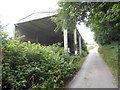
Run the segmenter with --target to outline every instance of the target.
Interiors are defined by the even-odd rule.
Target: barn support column
[[[74,32],[74,46],[75,54],[79,53],[77,51],[77,29],[75,27]]]
[[[68,32],[66,28],[63,32],[64,34],[63,38],[64,36],[64,50],[68,51]]]

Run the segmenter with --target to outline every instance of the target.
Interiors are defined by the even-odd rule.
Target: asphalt
[[[89,54],[86,58],[85,62],[84,62],[82,67],[75,76],[68,84],[67,86],[66,84],[66,88],[117,88],[117,84],[112,75],[109,68],[108,67],[104,61],[101,56],[98,52],[98,48],[93,48],[95,49],[91,50]]]

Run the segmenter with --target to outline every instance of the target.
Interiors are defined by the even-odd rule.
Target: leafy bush
[[[82,45],[82,50],[87,51],[87,46],[85,42],[83,40]]]
[[[73,57],[68,54],[64,49],[56,45],[48,46],[43,46],[39,44],[31,43],[30,41],[26,42],[21,42],[20,40],[16,40],[10,39],[11,40],[7,40],[6,44],[4,46],[2,51],[3,55],[2,64],[3,62],[2,75],[3,73],[2,80],[2,86],[3,90],[12,90],[10,89],[19,90],[27,90],[25,89],[33,90],[37,90],[41,88],[51,89],[54,88],[58,88],[63,87],[65,78],[71,77],[76,71],[78,67],[78,62],[80,58],[80,56],[75,56]]]

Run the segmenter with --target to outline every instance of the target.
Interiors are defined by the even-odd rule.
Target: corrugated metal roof
[[[33,13],[21,19],[17,22],[17,24],[26,22],[34,20],[41,19],[47,17],[53,16],[57,14],[56,12],[37,12]]]

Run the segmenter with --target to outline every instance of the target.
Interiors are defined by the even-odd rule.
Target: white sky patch
[[[18,20],[24,17],[29,14],[34,12],[35,11],[53,10],[56,10],[58,8],[57,3],[58,0],[1,0],[0,5],[0,15],[4,16],[3,17],[3,18],[7,18],[9,22]]]
[[[59,0],[0,0],[0,19],[4,25],[9,24],[8,29],[9,35],[10,37],[14,36],[14,24],[19,20],[30,14],[34,12],[41,11],[54,11],[58,9],[58,5],[57,4]],[[85,41],[89,43],[90,41],[90,43],[94,42],[93,37],[93,33],[89,32],[91,31],[83,25],[79,26],[77,24],[78,29],[79,29],[81,34]]]
[[[77,28],[81,35],[85,41],[86,42],[90,44],[95,44],[95,42],[93,38],[94,36],[94,32],[91,32],[90,28],[86,27],[84,23],[81,23],[81,25],[77,25]]]

